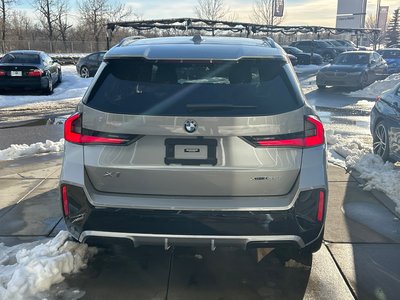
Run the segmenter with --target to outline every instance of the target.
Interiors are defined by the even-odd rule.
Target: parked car
[[[78,106],[77,112],[65,121],[65,153],[60,180],[61,200],[65,221],[68,229],[78,241],[89,241],[94,238],[126,239],[137,245],[150,244],[163,246],[167,249],[172,245],[207,245],[212,248],[224,246],[292,248],[305,254],[318,250],[322,242],[327,196],[326,149],[323,126],[315,112],[307,103],[286,54],[272,39],[262,40],[242,38],[214,37],[177,37],[141,39],[124,46],[115,46],[106,53],[101,70]]]
[[[297,59],[297,63],[301,65],[307,65],[312,64],[319,65],[323,63],[323,59],[321,55],[314,53],[312,56],[311,53],[306,53],[299,49],[295,47],[289,46],[285,46],[281,47],[285,50],[285,52],[296,57]]]
[[[355,51],[351,52],[346,52],[339,55],[333,63],[325,67],[321,68],[317,74],[316,81],[318,88],[322,89],[328,86],[357,87],[363,88],[375,81],[384,77],[387,72],[388,67],[386,62],[377,52],[371,51]]]
[[[81,77],[86,78],[94,76],[103,60],[104,54],[105,56],[106,51],[102,51],[93,53],[79,59],[76,65],[76,69],[78,73]]]
[[[396,73],[400,73],[400,48],[386,48],[388,49],[383,49],[376,51],[384,58],[388,65],[388,73],[391,74]]]
[[[370,119],[370,128],[373,139],[373,152],[382,157],[383,160],[398,161],[400,160],[400,83],[397,86],[379,96],[371,112]]]
[[[40,51],[24,50],[10,51],[0,59],[0,89],[3,90],[21,89],[28,90],[39,89],[48,94],[52,94],[54,86],[62,81],[62,73],[60,64],[45,53]]]
[[[309,40],[305,40],[303,41],[299,41],[293,42],[289,45],[298,48],[303,51],[307,53],[316,53],[322,56],[325,62],[326,61],[330,61],[334,59],[338,54],[338,53],[333,46],[323,41],[319,40],[315,40],[313,41]]]
[[[400,48],[400,43],[396,44],[394,44],[390,46],[387,47],[389,48]]]
[[[342,53],[348,51],[356,51],[357,49],[357,48],[352,46],[346,45],[342,45],[341,43],[334,39],[324,39],[323,41],[327,42],[327,43],[331,44],[338,53]]]

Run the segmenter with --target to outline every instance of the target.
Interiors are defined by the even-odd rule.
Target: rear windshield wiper
[[[224,104],[187,104],[186,107],[188,110],[189,111],[209,110],[216,110],[235,109],[252,109],[257,108],[257,106],[249,105],[242,105]]]

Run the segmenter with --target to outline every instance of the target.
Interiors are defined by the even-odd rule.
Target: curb
[[[369,191],[366,192],[370,192],[373,195],[375,199],[381,203],[384,206],[393,214],[398,218],[400,219],[400,213],[396,210],[396,206],[392,199],[391,199],[384,193],[380,191],[373,189]],[[350,174],[359,184],[364,185],[366,184],[366,181],[361,178],[360,177],[361,174],[357,171],[353,169],[350,169]]]

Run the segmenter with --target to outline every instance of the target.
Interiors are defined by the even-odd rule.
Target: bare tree
[[[59,0],[34,0],[33,4],[34,8],[38,11],[40,15],[39,19],[41,24],[47,33],[47,36],[50,42],[50,51],[53,51],[53,43],[57,18],[57,1]]]
[[[93,37],[96,43],[96,49],[99,50],[99,42],[101,37],[104,36],[106,23],[110,21],[120,21],[132,15],[132,9],[123,4],[114,3],[111,5],[108,0],[83,0],[80,2],[78,2],[79,11],[84,25],[88,30]]]
[[[64,44],[65,49],[66,48],[67,36],[68,31],[72,26],[72,24],[69,24],[68,19],[68,13],[69,9],[70,9],[68,0],[58,0],[56,4],[56,10],[55,8],[56,15],[56,19],[55,24],[56,30],[61,38]]]
[[[386,33],[387,32],[381,31],[378,33],[368,35],[368,39],[374,46],[376,49],[376,45],[381,43],[385,39]],[[370,14],[369,14],[366,19],[365,23],[365,27],[371,29],[375,29],[377,26],[376,18],[374,15]]]
[[[195,13],[198,18],[209,20],[222,20],[229,14],[230,10],[230,9],[224,2],[224,0],[198,0],[197,6],[195,8]]]
[[[276,17],[272,14],[274,14],[274,0],[256,0],[253,5],[252,19],[257,23],[265,25],[278,25],[282,22],[283,18],[284,17]]]
[[[3,53],[5,52],[4,45],[4,43],[6,35],[6,31],[7,17],[10,7],[16,0],[1,0],[0,8],[2,20],[1,27],[2,45],[2,49]]]

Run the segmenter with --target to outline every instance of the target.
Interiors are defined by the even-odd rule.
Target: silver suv
[[[282,49],[271,40],[195,36],[143,39],[121,44],[108,51],[98,72],[74,114],[65,123],[65,154],[60,183],[62,207],[68,229],[77,240],[84,241],[90,238],[108,238],[127,239],[138,245],[159,244],[168,248],[172,245],[207,245],[213,249],[220,246],[265,247],[290,246],[308,253],[318,250],[322,242],[327,195],[326,157],[323,125],[314,112],[306,103],[291,63]]]

